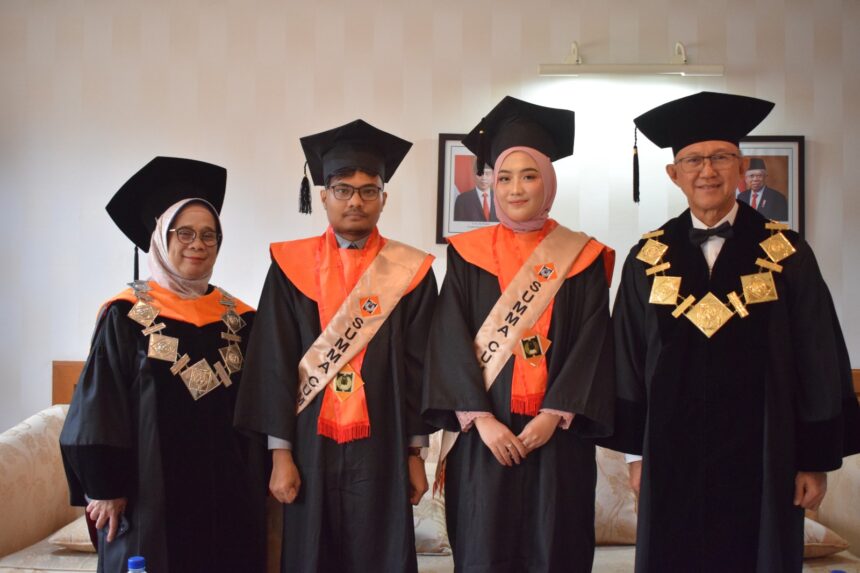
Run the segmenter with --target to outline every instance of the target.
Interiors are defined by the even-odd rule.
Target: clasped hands
[[[479,417],[475,419],[474,424],[483,442],[500,464],[509,467],[520,464],[530,452],[545,445],[553,435],[560,422],[560,416],[546,412],[541,412],[527,423],[525,427],[519,435],[514,435],[510,429],[494,417],[490,416]]]

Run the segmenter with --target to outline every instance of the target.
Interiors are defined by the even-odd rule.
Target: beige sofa
[[[96,570],[96,554],[62,549],[46,541],[52,533],[81,515],[80,509],[69,507],[67,490],[58,447],[58,438],[68,406],[54,406],[35,415],[0,435],[0,573],[44,572],[88,572]],[[623,478],[623,460],[613,452],[601,450],[598,456],[599,471],[597,521],[596,527],[598,539],[606,541],[630,539],[635,523],[632,495]],[[847,459],[844,468],[830,475],[828,496],[819,513],[819,520],[840,534],[860,553],[860,455]],[[626,573],[632,570],[634,547],[628,546],[600,546],[596,553],[594,571],[608,573]],[[835,555],[805,561],[804,571],[824,573],[836,569],[860,573],[860,559],[845,550]],[[440,522],[441,500],[425,496],[417,517],[422,537],[426,537],[427,525],[438,533],[445,525]],[[453,571],[451,556],[420,555],[419,570],[423,573],[448,573]],[[432,475],[433,465],[428,463],[428,473]],[[444,540],[440,538],[438,545],[444,546]]]

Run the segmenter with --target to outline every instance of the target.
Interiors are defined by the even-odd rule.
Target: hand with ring
[[[520,464],[527,454],[527,450],[518,437],[506,426],[493,417],[480,417],[475,420],[475,425],[483,442],[500,464],[509,467]]]

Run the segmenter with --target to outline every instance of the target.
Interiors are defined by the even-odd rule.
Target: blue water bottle
[[[128,573],[146,573],[146,565],[145,558],[141,556],[133,556],[128,559]]]

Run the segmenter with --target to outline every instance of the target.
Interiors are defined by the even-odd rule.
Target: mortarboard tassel
[[[300,201],[299,212],[305,214],[311,214],[312,210],[312,207],[309,181],[307,175],[307,162],[305,162],[304,169],[304,176],[301,182],[300,191]]]
[[[485,139],[485,131],[483,126],[485,117],[484,119],[483,117],[478,127],[479,129],[477,148],[477,153],[475,165],[476,167],[476,175],[480,176],[483,175],[485,164],[486,166],[486,152],[485,147],[486,143]]]
[[[639,165],[638,154],[637,137],[638,133],[636,127],[634,127],[634,136],[633,159],[633,199],[635,203],[639,203],[640,196],[639,191]]]
[[[135,282],[139,280],[139,261],[138,248],[135,244],[134,253],[134,272],[133,276]]]

